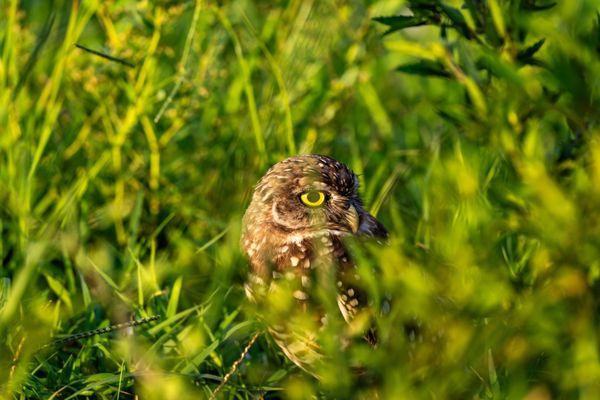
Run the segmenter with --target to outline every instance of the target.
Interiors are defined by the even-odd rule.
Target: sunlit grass
[[[418,1],[341,2],[293,0],[288,2],[120,1],[47,2],[4,0],[0,5],[0,398],[125,398],[176,399],[209,397],[262,324],[243,295],[247,265],[239,250],[240,222],[254,184],[270,165],[292,154],[312,152],[328,154],[346,163],[358,173],[366,205],[391,232],[389,246],[356,247],[359,274],[375,305],[392,298],[390,312],[375,315],[380,342],[374,350],[359,340],[349,352],[339,352],[336,333],[359,339],[364,320],[349,326],[334,320],[321,338],[328,358],[319,382],[287,361],[266,334],[262,334],[219,394],[224,398],[374,398],[599,398],[598,321],[600,159],[598,81],[600,75],[598,1],[551,1],[432,1],[436,7],[419,9]],[[71,343],[53,344],[53,339],[159,314],[160,321]],[[367,382],[353,375],[350,365],[365,365],[374,377]],[[372,21],[373,16],[405,16],[381,21],[398,30],[384,37],[386,25]],[[76,44],[124,61],[101,58]],[[286,315],[285,297],[272,300]]]

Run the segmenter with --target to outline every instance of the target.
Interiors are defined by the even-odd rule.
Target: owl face
[[[365,235],[377,237],[387,237],[386,229],[363,208],[362,202],[358,195],[358,180],[356,175],[345,165],[329,157],[317,155],[304,155],[286,159],[274,165],[258,183],[247,213],[253,216],[258,222],[282,233],[303,235],[325,231],[337,235]]]

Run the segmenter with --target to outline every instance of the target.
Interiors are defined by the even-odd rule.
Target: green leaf
[[[268,383],[274,383],[279,381],[284,377],[287,375],[287,371],[283,369],[279,369],[281,370],[278,370],[270,376],[267,380]]]
[[[98,266],[88,257],[88,260],[93,267],[96,271],[111,288],[120,294],[120,290],[118,286],[111,277]]]
[[[84,301],[84,305],[86,308],[90,305],[91,301],[91,295],[87,284],[81,272],[77,271],[80,281],[81,286],[83,301]]]
[[[228,339],[234,334],[238,331],[242,329],[245,329],[246,327],[254,325],[254,321],[243,321],[230,328],[227,332],[223,337],[223,341],[227,340]]]
[[[545,39],[543,38],[532,45],[518,52],[516,59],[521,62],[525,62],[531,59],[539,50],[543,45],[545,43]]]
[[[165,320],[148,330],[148,334],[154,335],[161,331],[162,329],[166,328],[170,329],[173,324],[179,320],[186,317],[195,311],[200,309],[205,305],[198,305],[182,311]]]
[[[127,304],[131,304],[133,302],[129,298],[122,293],[121,292],[118,286],[111,277],[98,266],[94,263],[92,259],[88,257],[89,262],[95,270],[102,278],[114,291],[117,296]]]
[[[180,275],[175,282],[172,288],[171,296],[170,296],[167,308],[167,312],[166,313],[168,319],[174,316],[176,312],[179,300],[182,284],[182,278]]]
[[[557,5],[557,2],[553,2],[551,3],[538,5],[535,0],[531,0],[529,1],[525,1],[523,4],[522,8],[526,10],[535,11],[542,11],[550,9]]]
[[[596,18],[593,29],[592,35],[592,39],[595,43],[596,49],[596,51],[600,53],[600,12],[597,12]]]
[[[219,340],[215,340],[213,343],[204,349],[189,362],[180,372],[184,374],[191,373],[196,367],[200,365],[209,354],[214,351],[219,344]]]
[[[453,27],[457,29],[460,33],[468,39],[474,38],[474,36],[469,28],[463,15],[461,11],[453,7],[444,4],[440,4],[440,7],[446,16],[454,23]]]
[[[113,373],[98,373],[96,374],[90,375],[85,378],[85,382],[88,383],[103,382],[101,381],[111,380],[115,378],[117,376]]]
[[[494,362],[491,347],[488,351],[488,369],[490,384],[492,391],[494,399],[502,398],[502,394],[498,379],[497,373]]]
[[[471,15],[477,29],[481,29],[485,23],[485,16],[480,12],[478,8],[480,3],[478,1],[477,3],[473,0],[465,0],[465,3],[463,7],[467,9]]]
[[[56,17],[56,12],[51,12],[48,16],[37,38],[35,46],[31,52],[29,57],[22,71],[19,75],[19,80],[12,94],[12,98],[15,99],[25,83],[29,75],[40,58],[40,52],[46,44],[48,39],[50,36]]]
[[[60,282],[48,274],[44,274],[48,285],[65,305],[66,305],[69,310],[72,310],[72,303],[70,298],[69,293]]]
[[[439,63],[426,60],[422,60],[417,62],[404,64],[396,68],[397,71],[413,75],[428,76],[447,77],[451,77],[450,73],[445,70],[443,66]]]
[[[518,86],[523,86],[523,81],[521,77],[518,73],[514,64],[506,62],[500,57],[494,53],[486,53],[488,54],[483,54],[477,64],[491,72],[494,75]]]
[[[0,278],[0,310],[3,308],[7,301],[9,296],[10,290],[10,284],[11,282],[9,278]]]
[[[487,0],[488,6],[496,32],[501,39],[504,40],[506,33],[506,28],[501,8],[497,1],[498,0]]]
[[[384,36],[394,32],[400,30],[411,27],[420,26],[424,25],[428,23],[424,18],[415,16],[404,16],[401,15],[397,16],[387,16],[377,17],[373,18],[373,20],[389,27],[389,28],[384,34]]]
[[[420,11],[433,12],[437,12],[439,3],[439,0],[432,2],[433,1],[411,0],[409,8],[414,11],[416,10]]]

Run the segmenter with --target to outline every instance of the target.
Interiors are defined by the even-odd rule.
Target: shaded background
[[[256,329],[253,314],[245,312],[242,285],[248,268],[238,246],[241,218],[256,180],[274,163],[292,154],[315,152],[335,157],[358,172],[365,204],[391,232],[391,245],[365,254],[360,268],[373,298],[393,297],[392,311],[377,320],[381,341],[376,350],[360,345],[343,359],[332,359],[331,372],[320,384],[287,361],[267,337],[261,337],[221,395],[225,398],[353,398],[599,398],[600,366],[598,358],[600,147],[598,121],[600,62],[599,1],[490,0],[486,1],[200,1],[2,1],[0,5],[0,392],[8,398],[188,398],[209,397]],[[160,313],[161,321],[75,343],[42,347],[54,338]],[[347,367],[348,358],[369,366],[379,377],[368,384],[358,382]],[[126,61],[111,61],[76,47],[76,43]],[[404,16],[373,21],[374,16]]]

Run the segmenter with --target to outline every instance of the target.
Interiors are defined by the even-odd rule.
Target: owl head
[[[300,237],[326,232],[339,236],[362,235],[384,238],[388,235],[384,226],[365,210],[358,194],[358,180],[356,175],[344,164],[326,156],[318,155],[301,155],[286,159],[272,166],[257,184],[250,204],[244,218],[245,234],[255,236],[253,230],[258,229],[269,234],[269,238],[293,235]]]

